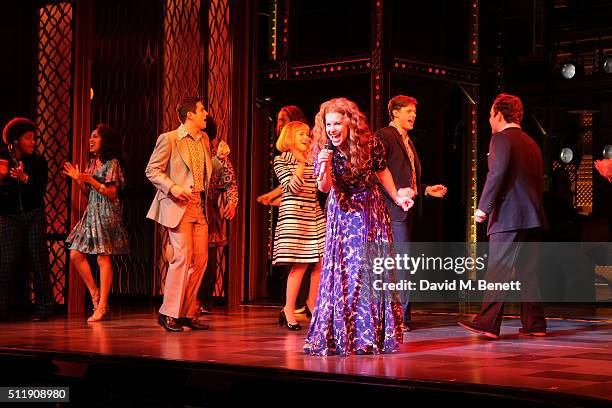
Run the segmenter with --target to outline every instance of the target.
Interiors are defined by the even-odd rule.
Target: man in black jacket
[[[7,318],[11,277],[21,260],[24,246],[27,248],[32,267],[36,309],[33,319],[35,321],[45,320],[53,311],[53,301],[50,277],[49,258],[46,240],[46,221],[44,197],[48,178],[48,166],[46,160],[35,152],[35,140],[36,124],[26,118],[14,118],[3,129],[3,139],[8,148],[0,158],[0,303],[0,320]]]
[[[488,266],[484,281],[491,283],[505,283],[510,281],[513,266],[516,270],[523,298],[521,306],[522,335],[544,336],[546,332],[546,322],[543,307],[539,299],[539,284],[537,274],[538,253],[533,242],[540,241],[541,229],[547,227],[543,204],[544,179],[541,152],[537,144],[520,127],[523,111],[522,102],[517,96],[501,94],[496,98],[490,111],[490,123],[493,133],[490,143],[488,161],[488,172],[484,188],[474,217],[477,223],[489,219],[487,232],[490,244]],[[486,291],[481,311],[473,321],[460,321],[460,326],[494,339],[498,338],[502,321],[505,293],[501,291]]]
[[[419,158],[414,146],[408,134],[413,129],[416,116],[416,108],[417,102],[415,98],[403,95],[397,95],[388,102],[388,110],[391,121],[389,125],[377,131],[375,136],[379,138],[385,147],[388,167],[396,184],[397,189],[404,188],[411,188],[415,193],[415,205],[411,211],[406,212],[392,200],[384,188],[381,188],[390,212],[392,232],[394,241],[406,249],[405,244],[411,242],[411,231],[415,207],[418,215],[422,210],[422,202],[421,197],[426,196],[441,198],[446,194],[447,188],[442,185],[429,186],[421,183],[421,166]],[[402,298],[404,313],[404,331],[410,331],[411,311],[407,291]]]

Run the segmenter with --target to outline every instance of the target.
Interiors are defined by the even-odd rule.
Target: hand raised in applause
[[[26,183],[28,179],[28,175],[24,172],[24,167],[23,162],[20,162],[18,166],[10,170],[10,175],[12,178],[17,180],[23,183]]]
[[[225,141],[221,140],[217,148],[217,158],[221,160],[223,160],[228,157],[231,151],[229,146]]]
[[[76,179],[79,183],[84,184],[86,183],[92,185],[94,180],[92,176],[89,174],[81,172],[82,173],[79,173]]]
[[[66,162],[65,161],[64,166],[63,174],[75,180],[77,180],[80,173],[79,167],[78,163],[75,167],[70,162]]]

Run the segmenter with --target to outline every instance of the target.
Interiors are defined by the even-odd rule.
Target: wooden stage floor
[[[549,336],[542,338],[518,337],[519,320],[505,318],[500,340],[488,340],[463,330],[456,325],[456,316],[415,314],[416,330],[405,334],[405,342],[398,353],[377,356],[321,357],[306,356],[301,352],[308,322],[305,317],[300,317],[303,328],[300,332],[292,332],[277,325],[279,307],[243,306],[226,310],[216,309],[214,315],[204,317],[211,325],[211,330],[168,333],[157,325],[153,307],[114,310],[109,320],[92,324],[86,323],[83,318],[59,316],[45,322],[9,322],[0,324],[0,355],[23,356],[56,356],[54,360],[81,361],[135,359],[170,363],[174,366],[204,367],[208,370],[231,368],[257,375],[257,370],[281,373],[286,378],[305,378],[311,375],[322,379],[380,384],[434,386],[458,390],[464,387],[474,392],[502,392],[512,393],[532,391],[543,399],[585,401],[609,403],[612,398],[612,320],[588,321],[549,319]]]

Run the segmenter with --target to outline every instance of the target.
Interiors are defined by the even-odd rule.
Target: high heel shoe
[[[106,306],[98,307],[96,308],[92,316],[90,316],[87,320],[87,322],[95,322],[100,321],[105,319],[107,314],[109,310],[108,306],[104,305]]]
[[[287,319],[284,310],[282,310],[279,315],[279,320],[278,318],[279,326],[283,326],[284,324],[289,330],[298,331],[296,330],[301,330],[301,325],[300,327],[299,323],[294,324],[290,324]]]
[[[92,301],[93,307],[93,311],[95,312],[98,307],[99,302],[100,298],[100,292],[98,288],[94,293],[90,293]]]
[[[305,310],[305,313],[306,317],[310,319],[312,317],[312,313],[308,305],[306,305],[304,306]]]

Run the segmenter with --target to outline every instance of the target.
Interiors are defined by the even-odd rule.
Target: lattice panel
[[[580,56],[585,75],[592,75],[597,70],[597,66],[598,60],[596,52],[592,51],[586,51],[588,52],[581,53]]]
[[[576,165],[572,163],[568,164],[567,163],[566,169],[567,167],[567,175],[568,173],[570,183],[573,184],[575,183],[577,179],[576,176],[577,172]]]
[[[130,256],[113,256],[114,279],[112,293],[129,294],[151,294],[151,272],[154,268],[153,251],[154,224],[145,219],[152,197],[152,186],[143,173],[159,132],[161,92],[159,80],[162,68],[161,41],[162,7],[149,0],[94,0],[92,67],[92,87],[94,91],[92,102],[92,127],[102,121],[116,129],[123,139],[123,150],[128,159],[124,167],[126,183],[123,199],[123,220],[130,238]]]
[[[207,84],[208,108],[210,112],[215,118],[218,129],[217,137],[221,140],[227,140],[229,121],[230,69],[231,50],[229,36],[230,9],[228,0],[211,0],[209,4],[208,17],[209,40],[208,45],[208,62],[209,74]],[[227,263],[224,256],[225,252],[220,248],[218,255],[215,277],[215,294],[220,285],[221,289],[221,297],[224,293],[223,280]]]
[[[582,128],[580,135],[580,139],[583,153],[577,172],[576,203],[576,207],[581,207],[584,212],[590,214],[592,210],[593,196],[593,157],[591,153],[593,137],[593,117],[592,113],[582,113],[580,117],[580,124]]]
[[[230,68],[229,62],[231,50],[229,38],[229,30],[230,12],[228,0],[211,0],[209,4],[208,18],[209,24],[208,62],[209,70],[209,75],[207,83],[208,99],[208,103],[209,111],[214,115],[218,128],[218,137],[223,140],[227,139],[229,104]]]
[[[175,108],[181,97],[188,95],[190,96],[201,95],[202,89],[202,83],[200,77],[203,64],[203,56],[200,40],[201,36],[200,29],[200,0],[166,0],[164,13],[163,82],[163,116],[162,127],[164,131],[176,128],[179,123]]]
[[[60,240],[49,240],[47,243],[49,251],[49,260],[52,271],[58,271],[53,273],[51,277],[52,291],[53,298],[56,303],[61,304],[65,303],[65,292],[66,272],[68,269],[68,256],[65,242]]]
[[[168,131],[174,129],[180,124],[175,107],[183,96],[202,96],[203,90],[202,70],[204,65],[204,57],[201,42],[202,35],[200,30],[201,4],[200,0],[165,0],[164,5],[163,25],[164,29],[163,50],[163,75],[162,96],[163,100],[162,125],[162,131]],[[156,226],[156,251],[158,255],[155,263],[154,294],[162,294],[168,266],[165,250],[168,240],[168,234],[164,227]]]
[[[158,254],[156,261],[156,268],[153,293],[156,295],[162,295],[165,285],[165,281],[169,264],[165,249],[169,239],[168,232],[166,228],[160,225],[156,226]]]
[[[216,256],[214,257],[215,263],[214,267],[215,273],[213,296],[218,297],[225,297],[225,282],[227,267],[227,259],[226,255],[228,246],[224,246],[226,247],[209,248],[209,250],[216,251]]]
[[[580,164],[578,168],[577,179],[576,206],[583,207],[591,207],[593,199],[593,185],[592,181],[593,171],[593,155],[583,155]]]
[[[70,188],[67,178],[62,174],[63,163],[70,159],[71,139],[71,99],[72,77],[71,73],[72,55],[72,20],[73,10],[70,2],[63,2],[43,6],[38,9],[38,38],[36,76],[37,82],[35,119],[40,137],[39,151],[47,160],[49,167],[49,181],[45,194],[46,211],[48,227],[47,232],[54,237],[48,241],[54,298],[57,303],[64,304],[66,292],[65,282],[67,259],[64,240],[67,235],[69,222]]]

